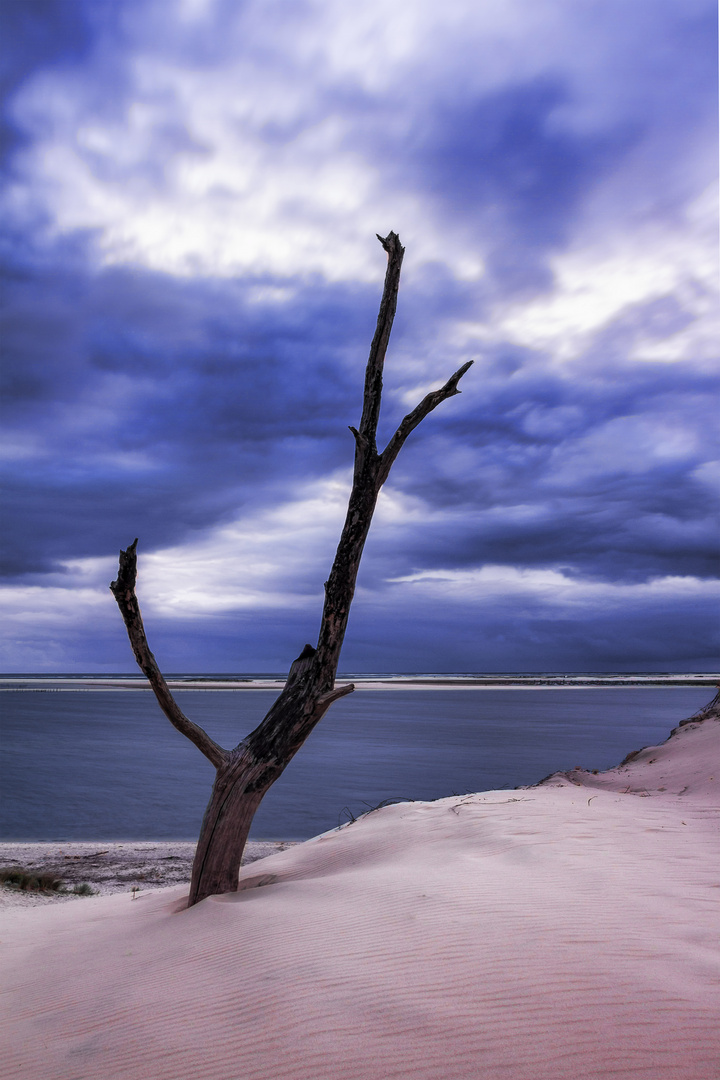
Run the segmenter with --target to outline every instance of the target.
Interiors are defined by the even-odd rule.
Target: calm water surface
[[[336,703],[265,798],[252,826],[254,839],[307,839],[389,798],[431,799],[459,793],[530,784],[553,771],[580,766],[602,769],[618,763],[628,751],[666,739],[672,727],[711,700],[712,688],[665,688],[361,691]],[[196,839],[214,771],[204,757],[166,721],[149,691],[37,692],[0,693],[2,748],[0,838],[7,840],[83,840]],[[179,691],[179,705],[223,746],[233,746],[258,723],[277,694],[272,691]]]

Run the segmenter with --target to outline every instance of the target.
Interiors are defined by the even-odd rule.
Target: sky
[[[138,593],[151,646],[166,672],[279,672],[317,635],[324,585],[344,516],[368,353],[387,260],[375,236],[395,229],[406,249],[397,316],[386,363],[380,446],[420,398],[470,359],[461,394],[442,404],[409,438],[383,491],[364,555],[340,671],[716,671],[719,645],[717,392],[718,388],[717,15],[713,0],[371,0],[3,0],[0,121],[4,505],[0,663],[4,671],[130,672],[133,659],[110,590],[119,551],[139,536]]]

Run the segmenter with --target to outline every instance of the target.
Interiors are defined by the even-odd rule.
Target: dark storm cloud
[[[69,68],[87,58],[96,42],[99,30],[107,29],[119,38],[119,5],[108,0],[0,0],[0,164],[5,164],[12,153],[21,148],[28,138],[13,116],[11,107],[14,94],[35,72],[59,67]],[[105,76],[110,76],[106,65]]]
[[[482,388],[465,406],[462,399],[437,417],[412,454],[398,462],[394,482],[436,511],[419,532],[401,528],[384,533],[382,557],[371,544],[369,558],[377,575],[419,572],[440,565],[457,567],[490,564],[562,567],[587,579],[634,582],[672,574],[712,577],[718,572],[717,500],[703,473],[703,461],[712,456],[717,377],[707,369],[657,363],[629,363],[621,359],[635,344],[634,332],[676,330],[687,318],[670,299],[626,315],[623,329],[603,330],[580,360],[559,368],[538,353],[506,347],[476,365],[465,385],[476,379]],[[461,450],[461,468],[445,465]],[[677,439],[688,444],[677,449],[672,442]]]
[[[19,455],[6,480],[6,573],[18,575],[50,570],[62,560],[104,554],[140,535],[145,548],[159,547],[290,496],[295,484],[351,463],[347,424],[356,422],[364,360],[374,321],[375,289],[263,280],[183,281],[165,275],[117,269],[94,273],[83,264],[82,247],[59,249],[51,261],[10,265],[6,280],[9,315],[5,324],[7,429],[37,444],[28,456]],[[501,346],[472,370],[465,396],[438,412],[410,442],[394,473],[393,485],[422,499],[434,517],[421,529],[382,530],[383,557],[368,553],[369,581],[446,564],[465,566],[507,562],[530,566],[563,566],[585,577],[633,581],[670,573],[708,576],[717,564],[712,512],[704,486],[694,475],[706,446],[664,462],[631,455],[616,462],[583,450],[583,442],[619,419],[636,421],[712,429],[713,378],[669,365],[583,359],[582,372],[557,370],[539,354]],[[404,291],[397,348],[409,348],[431,316],[423,282]],[[446,283],[442,303],[456,316],[472,309],[472,297]],[[390,398],[382,421],[388,433],[404,411]],[[459,472],[442,464],[455,452],[474,455]],[[252,299],[271,287],[287,290],[282,300]],[[455,360],[437,359],[438,375],[451,371]],[[391,349],[387,383],[394,382]]]
[[[348,136],[348,145],[359,139],[382,164],[388,187],[421,191],[439,225],[457,228],[458,221],[485,257],[488,296],[532,295],[553,289],[553,274],[547,258],[568,245],[591,197],[611,179],[611,206],[620,215],[639,203],[652,204],[654,216],[673,218],[687,196],[688,167],[696,152],[700,134],[710,155],[716,143],[717,89],[717,12],[714,3],[686,9],[674,4],[639,3],[598,7],[588,14],[588,27],[595,23],[600,37],[621,17],[622,29],[612,61],[613,73],[553,69],[475,91],[466,72],[473,67],[473,39],[460,43],[456,63],[440,88],[424,88],[421,73],[417,81],[418,105],[407,125],[383,123],[387,103],[359,96],[354,106],[358,122]],[[594,96],[596,106],[607,97],[604,115],[586,120],[583,110]],[[577,22],[578,11],[568,6],[568,24]],[[620,179],[629,158],[631,181]],[[662,192],[658,188],[658,174],[663,176]]]
[[[351,462],[351,441],[346,425],[357,420],[362,366],[373,326],[372,297],[366,288],[263,280],[182,282],[164,275],[115,269],[96,273],[61,247],[53,261],[9,265],[5,276],[6,314],[3,326],[6,429],[19,448],[6,480],[7,570],[16,573],[50,568],[57,560],[101,554],[141,533],[146,546],[179,541],[189,530],[203,530],[248,507],[287,497],[291,484]],[[262,301],[262,290],[285,287],[291,300],[282,303]]]
[[[549,611],[546,605],[499,596],[460,606],[440,597],[406,595],[398,611],[396,594],[390,599],[360,595],[352,611],[341,666],[343,672],[418,670],[418,657],[422,657],[425,671],[571,671],[714,670],[720,642],[715,596],[626,596],[621,603],[606,604],[597,598]],[[315,640],[321,608],[318,603],[301,613],[294,610],[235,612],[231,617],[182,621],[153,618],[153,641],[156,654],[170,670],[283,671],[305,640]],[[112,667],[121,635],[110,623],[98,633],[97,659]]]
[[[351,617],[351,631],[343,655],[344,670],[413,671],[415,657],[424,656],[427,671],[571,671],[714,670],[720,641],[714,598],[674,598],[669,604],[667,596],[645,601],[627,597],[620,610],[604,609],[602,604],[588,602],[577,607],[574,613],[521,610],[507,599],[474,606],[462,612],[441,601],[408,601],[402,621],[388,609],[358,606]],[[244,634],[240,625],[237,630],[240,644]],[[382,625],[382,644],[377,640]]]
[[[2,101],[0,108],[0,159],[4,162],[10,153],[23,141],[21,132],[8,114],[7,104],[13,93],[31,73],[41,66],[72,57],[80,57],[92,38],[81,8],[71,4],[60,7],[51,0],[29,0],[25,3],[19,3],[14,0],[3,0],[0,10],[3,32],[0,36],[0,93]]]
[[[570,133],[552,122],[557,109],[571,100],[571,90],[560,79],[547,76],[490,92],[474,99],[459,98],[450,104],[441,105],[423,119],[423,131],[412,139],[410,151],[402,165],[405,183],[419,184],[434,197],[446,220],[460,216],[486,247],[489,269],[504,292],[535,290],[551,285],[551,276],[541,255],[564,245],[584,197],[611,170],[641,135],[636,125],[623,124],[620,130],[601,135]]]
[[[641,303],[621,300],[562,364],[549,345],[519,344],[501,329],[503,304],[551,296],[558,287],[556,258],[575,246],[590,214],[594,235],[623,231],[632,217],[677,225],[708,175],[696,164],[715,140],[715,5],[662,3],[563,5],[544,63],[511,64],[502,77],[475,80],[479,31],[434,69],[421,51],[385,83],[341,64],[292,45],[316,8],[280,4],[269,17],[257,4],[216,3],[203,18],[184,20],[166,3],[28,2],[2,5],[7,28],[2,136],[8,170],[25,194],[4,206],[9,218],[2,249],[4,403],[9,447],[5,489],[6,575],[19,585],[73,584],[72,559],[110,555],[139,534],[143,552],[206,539],[217,526],[293,500],[303,483],[350,467],[353,446],[346,426],[358,421],[363,367],[374,328],[383,265],[380,250],[376,284],[332,282],[314,270],[261,273],[242,268],[230,279],[182,266],[177,275],[142,268],[141,254],[104,266],[103,226],[53,233],[51,182],[23,153],[50,133],[73,149],[68,184],[86,180],[101,209],[132,187],[121,213],[141,213],[148,198],[181,220],[189,205],[176,194],[181,162],[222,157],[212,139],[232,138],[232,169],[266,150],[273,180],[306,132],[340,131],[313,144],[320,176],[324,155],[357,154],[357,173],[339,193],[368,232],[404,222],[377,223],[376,210],[405,204],[352,202],[361,185],[418,200],[421,227],[462,237],[486,273],[462,278],[452,246],[418,266],[411,246],[389,358],[381,428],[386,438],[430,378],[444,379],[466,359],[475,359],[461,396],[446,404],[411,437],[392,475],[391,494],[412,503],[415,513],[379,518],[368,544],[344,667],[514,669],[591,667],[695,665],[710,664],[711,600],[651,591],[657,578],[710,578],[718,567],[714,509],[708,484],[715,389],[704,354],[670,364],[638,359],[644,344],[683,336],[699,315],[691,269]],[[274,668],[317,628],[315,605],[335,536],[300,564],[277,569],[278,588],[305,599],[288,613],[257,606],[246,614],[154,619],[154,636],[175,667]],[[583,594],[564,608],[542,599],[490,597],[473,605],[393,588],[392,579],[447,570],[461,575],[490,565],[562,572]],[[73,654],[113,668],[124,644],[114,611],[68,630],[50,646],[52,622],[25,620],[16,644],[37,665],[73,666]],[[250,100],[212,135],[196,122],[214,116],[259,73],[277,83],[277,116]],[[294,191],[294,175],[279,195],[276,231],[297,217],[312,231],[326,224],[306,191]],[[14,106],[35,75],[67,72],[68,113],[41,92],[18,112]],[[234,222],[223,164],[203,199]],[[182,81],[218,67],[230,80],[216,102],[205,84]],[[206,93],[191,135],[184,94]],[[101,128],[108,118],[109,141],[77,138],[79,127]],[[133,128],[128,109],[139,101],[148,127]],[[165,63],[173,76],[153,83],[146,73]],[[139,56],[148,64],[143,85],[131,62]],[[485,328],[477,339],[462,337],[465,323]]]
[[[434,433],[427,432],[412,463],[401,459],[395,479],[407,493],[420,496],[427,506],[441,512],[417,534],[402,530],[382,561],[384,566],[400,561],[418,571],[440,565],[470,566],[488,563],[533,566],[562,566],[584,577],[612,581],[641,581],[671,573],[711,577],[718,571],[717,501],[697,470],[706,457],[713,430],[717,380],[714,375],[661,364],[584,364],[581,377],[514,354],[512,376],[502,375],[491,365],[474,375],[484,383],[480,398],[460,416],[438,415]],[[678,456],[654,457],[652,443],[623,449],[621,443],[646,424],[658,446],[673,427],[699,436],[695,444]],[[461,473],[442,467],[447,455],[460,448],[474,451]],[[587,451],[584,444],[595,437],[598,443]]]

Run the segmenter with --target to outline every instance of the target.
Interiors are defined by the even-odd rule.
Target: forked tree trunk
[[[135,592],[137,539],[120,557],[118,577],[110,586],[121,610],[138,665],[148,678],[164,713],[205,755],[218,770],[205,815],[194,861],[189,906],[211,895],[237,890],[241,858],[255,813],[266,791],[277,779],[333,701],[354,691],[352,683],[335,688],[335,678],[360,562],[379,492],[407,436],[438,404],[459,392],[458,383],[473,361],[466,363],[439,389],[428,394],[411,413],[405,417],[383,451],[378,452],[376,439],[382,392],[383,365],[396,308],[403,249],[395,232],[379,238],[389,258],[379,315],[366,370],[362,416],[358,429],[351,428],[356,442],[353,482],[345,521],[331,573],[325,585],[325,599],[317,648],[307,644],[291,668],[285,687],[259,726],[233,750],[223,749],[180,711],[149,649]]]

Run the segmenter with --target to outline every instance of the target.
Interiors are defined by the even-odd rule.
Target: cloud
[[[7,502],[11,563],[18,571],[42,564],[44,558],[90,555],[127,541],[133,529],[152,545],[207,527],[237,512],[238,506],[270,503],[298,480],[351,461],[352,441],[346,425],[355,420],[360,393],[358,356],[366,353],[374,319],[367,290],[258,279],[232,284],[196,280],[191,287],[166,276],[115,270],[90,275],[83,267],[60,267],[62,247],[53,260],[38,267],[10,265],[9,299],[13,314],[6,322]]]
[[[499,564],[465,571],[450,567],[371,585],[365,580],[357,594],[342,666],[344,670],[414,671],[421,656],[424,670],[447,671],[564,670],[681,670],[710,667],[719,642],[715,617],[719,585],[693,578],[669,577],[631,586],[583,580],[566,573]],[[321,589],[304,592],[306,576],[278,575],[278,563],[262,562],[268,534],[277,542],[277,528],[288,515],[282,510],[253,544],[250,521],[233,538],[232,529],[195,552],[171,550],[140,558],[139,594],[153,648],[165,670],[239,670],[284,671],[305,640],[315,638],[321,606]],[[3,626],[0,645],[6,670],[16,669],[18,657],[33,656],[35,670],[130,670],[132,657],[106,584],[114,572],[113,559],[74,564],[72,584],[32,589],[23,586],[3,590],[3,601],[10,618]],[[299,542],[300,565],[312,570],[317,560],[306,533]],[[89,621],[95,629],[91,640],[86,634]],[[247,566],[238,561],[250,554]]]
[[[633,360],[700,361],[714,357],[718,315],[715,283],[718,271],[717,230],[717,200],[711,187],[684,208],[679,220],[672,224],[649,222],[629,236],[606,238],[592,247],[585,245],[550,259],[554,284],[552,292],[528,302],[507,304],[498,328],[510,342],[550,352],[563,363],[594,347],[596,352],[612,349]]]
[[[203,663],[230,663],[234,617],[256,626],[247,662],[275,666],[315,632],[317,598],[340,527],[339,485],[350,469],[365,360],[375,321],[384,263],[374,234],[395,227],[408,247],[399,308],[388,360],[381,432],[384,440],[416,401],[468,359],[475,360],[462,391],[414,432],[393,471],[365,554],[353,662],[378,665],[372,617],[389,638],[406,635],[402,667],[482,663],[529,665],[545,633],[542,666],[609,664],[626,627],[631,654],[671,663],[674,611],[686,634],[685,662],[705,655],[689,612],[706,610],[700,593],[652,583],[710,580],[716,572],[713,498],[717,328],[715,8],[702,0],[655,0],[582,6],[568,0],[469,2],[338,5],[207,2],[13,4],[13,47],[6,67],[3,262],[7,576],[12,593],[10,665],[40,664],[44,626],[58,665],[89,648],[99,665],[117,663],[124,647],[105,582],[117,548],[140,536],[149,611],[179,663],[192,665],[191,632],[173,584],[184,565],[195,581],[184,600],[208,642]],[[103,599],[91,606],[59,645],[54,614],[90,589]],[[480,620],[451,595],[454,582],[478,581],[491,599]],[[497,593],[532,598],[508,616]],[[573,607],[586,628],[578,646]],[[583,600],[561,609],[557,595]]]
[[[7,197],[17,214],[36,204],[58,230],[94,229],[100,258],[184,275],[319,272],[332,279],[370,280],[374,273],[373,231],[399,226],[422,260],[446,261],[479,275],[488,257],[503,289],[522,286],[523,264],[532,255],[527,288],[543,284],[541,249],[562,244],[590,196],[626,166],[611,212],[658,167],[643,158],[644,148],[687,140],[701,128],[712,132],[712,35],[703,46],[711,6],[635,3],[631,14],[613,4],[580,18],[574,4],[523,2],[474,8],[463,2],[438,10],[429,4],[399,3],[392,20],[377,1],[339,18],[330,4],[282,6],[282,20],[271,19],[267,4],[209,5],[190,19],[160,3],[122,5],[123,18],[95,18],[92,47],[86,45],[81,63],[45,66],[19,86],[12,99],[13,122],[30,136]],[[675,206],[678,193],[668,191],[672,164],[664,175],[664,200]],[[671,96],[668,85],[686,85],[688,93]]]

